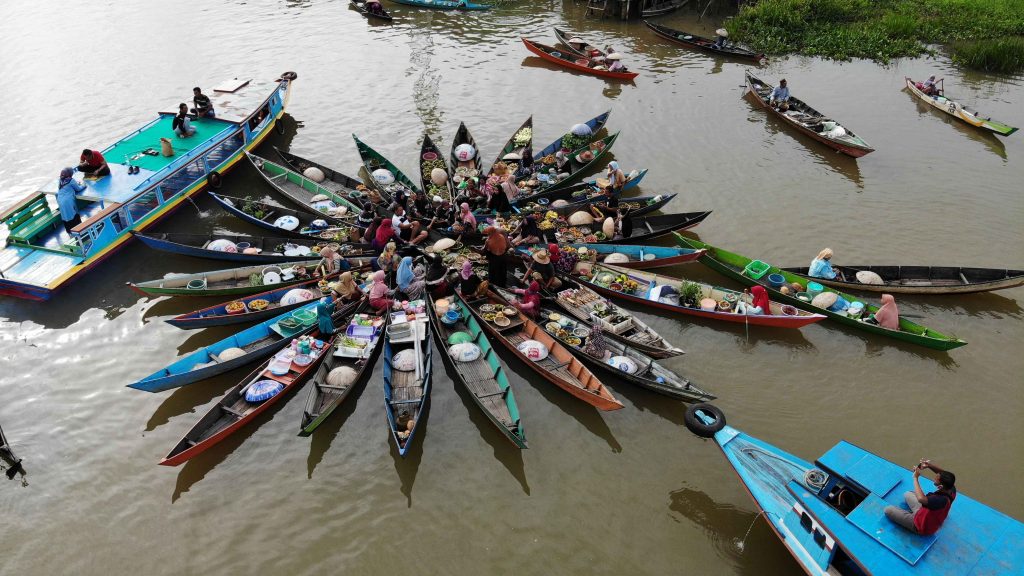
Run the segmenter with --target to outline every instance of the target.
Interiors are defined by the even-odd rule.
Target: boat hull
[[[546,61],[556,64],[565,68],[586,74],[605,78],[618,80],[631,81],[636,78],[639,74],[634,72],[614,72],[606,70],[599,70],[583,65],[578,64],[573,60],[559,57],[554,55],[561,53],[554,49],[554,54],[547,51],[543,48],[551,48],[541,44],[533,42],[525,38],[521,38],[523,43],[529,51],[540,57]]]
[[[931,267],[917,266],[913,267],[891,266],[853,266],[842,267],[855,270],[878,271],[881,275],[886,270],[912,269],[925,271],[925,277],[931,271],[950,271],[962,276],[965,280],[954,279],[929,285],[927,278],[915,279],[906,279],[896,282],[888,282],[880,285],[819,278],[806,276],[807,268],[783,268],[784,271],[798,275],[805,279],[818,282],[825,285],[846,290],[924,295],[937,295],[979,293],[1009,288],[1024,285],[1024,270],[973,269],[1005,275],[999,279],[975,281],[967,280],[966,269],[955,267]]]
[[[931,107],[974,127],[999,135],[1008,136],[1016,132],[1018,128],[1009,126],[1000,122],[989,119],[980,118],[970,112],[957,102],[943,97],[941,101],[936,97],[929,96],[917,88],[911,77],[905,77],[905,84],[908,90],[920,100]]]

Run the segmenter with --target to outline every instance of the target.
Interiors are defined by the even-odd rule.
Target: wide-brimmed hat
[[[604,57],[608,60],[620,60],[622,59],[622,55],[616,52],[615,52],[608,54]]]
[[[720,28],[715,31],[716,35],[724,37],[728,37],[728,31],[724,28]]]
[[[568,42],[573,43],[578,43],[585,44],[585,42],[583,39],[573,36],[575,37],[570,38]]]
[[[823,292],[814,297],[811,303],[814,306],[827,309],[836,303],[839,295],[834,292]]]
[[[545,265],[550,263],[550,258],[549,254],[546,249],[540,249],[533,253],[532,256],[533,260],[541,264],[545,264]]]

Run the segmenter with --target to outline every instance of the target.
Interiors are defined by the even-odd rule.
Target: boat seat
[[[478,395],[478,399],[491,398],[489,397],[501,396],[503,400],[507,397],[510,387],[506,387],[506,388],[502,390],[497,392],[480,395]]]
[[[348,386],[338,386],[326,384],[319,384],[318,387],[323,389],[332,390],[337,390],[341,391],[346,390],[350,387]]]
[[[221,409],[225,412],[237,418],[243,418],[244,414],[228,406],[222,404]]]
[[[28,244],[37,236],[55,227],[60,221],[60,213],[51,210],[45,194],[39,193],[25,207],[16,211],[4,218],[2,222],[7,225],[10,232],[7,242]]]
[[[417,399],[396,400],[392,400],[388,403],[393,406],[408,404],[417,404],[421,402],[422,398],[415,398]]]

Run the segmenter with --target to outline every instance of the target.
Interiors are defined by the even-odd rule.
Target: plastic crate
[[[759,260],[753,260],[743,269],[743,274],[753,279],[758,280],[763,276],[771,269],[771,265]]]
[[[612,324],[604,318],[600,317],[593,313],[590,316],[595,323],[599,323],[604,331],[616,334],[620,334],[628,329],[631,325],[631,321],[628,317],[623,321],[617,324]]]

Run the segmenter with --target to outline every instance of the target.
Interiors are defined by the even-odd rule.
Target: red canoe
[[[578,57],[569,53],[564,53],[553,47],[532,41],[522,37],[522,41],[528,50],[550,62],[555,63],[570,69],[589,74],[609,78],[623,80],[631,80],[639,75],[634,72],[614,72],[592,68],[587,65],[587,59]]]

